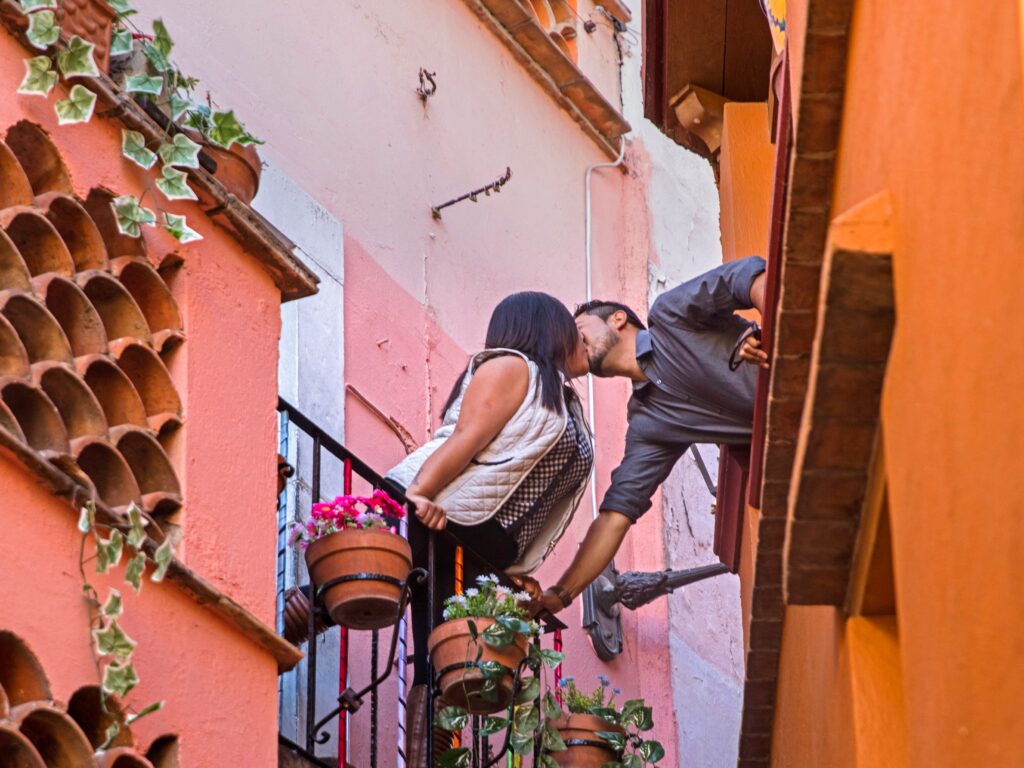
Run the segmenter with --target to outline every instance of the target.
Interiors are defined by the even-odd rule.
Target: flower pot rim
[[[336,537],[349,537],[349,541],[354,540],[358,534],[367,537],[371,540],[378,539],[380,544],[391,543],[397,540],[403,542],[405,546],[398,545],[397,547],[388,546],[387,549],[399,549],[404,552],[409,550],[408,540],[399,533],[385,528],[366,529],[346,528],[318,539],[310,543],[305,550],[307,557],[311,550],[325,548],[317,545],[327,542],[338,543],[344,540]],[[366,546],[358,544],[354,546]]]
[[[570,713],[566,716],[557,719],[551,722],[557,730],[574,730],[611,731],[625,733],[624,729],[619,725],[589,713]],[[589,725],[583,724],[589,721]]]
[[[461,617],[454,619],[446,620],[439,624],[433,629],[428,637],[428,647],[432,649],[441,642],[451,637],[469,633],[467,624],[470,620],[477,624],[480,632],[495,623],[496,619],[492,617]],[[515,633],[516,640],[513,644],[525,651],[529,650],[522,647],[527,641],[527,635],[520,633]]]

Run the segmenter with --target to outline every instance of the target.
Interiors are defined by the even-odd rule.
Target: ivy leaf
[[[174,44],[170,36],[162,19],[158,18],[153,22],[154,37],[152,43],[153,47],[162,54],[165,58],[169,58]]]
[[[443,730],[454,732],[460,732],[469,724],[469,714],[465,709],[455,706],[446,706],[437,713],[435,720],[435,724]]]
[[[135,10],[127,0],[106,0],[107,4],[120,15],[129,15],[135,13]]]
[[[239,145],[244,147],[252,145],[262,145],[266,142],[257,138],[248,132],[236,141]]]
[[[638,755],[634,754],[624,756],[623,763],[624,768],[643,768],[643,761]]]
[[[149,705],[139,712],[128,716],[126,719],[126,725],[131,725],[140,719],[163,708],[166,702],[162,700]]]
[[[563,715],[562,710],[555,696],[550,691],[546,691],[542,700],[542,705],[545,717],[550,720],[558,719]]]
[[[97,549],[96,554],[97,558],[96,571],[102,573],[106,573],[120,562],[121,556],[123,549],[123,535],[116,529],[112,532],[110,540],[105,540],[101,538],[97,538]]]
[[[129,561],[125,571],[125,581],[133,587],[137,595],[141,591],[142,577],[144,573],[146,564],[146,555],[140,551],[133,559]]]
[[[248,134],[235,117],[233,110],[224,112],[213,112],[211,119],[212,124],[206,136],[214,143],[226,149]]]
[[[112,620],[106,628],[92,631],[98,654],[102,656],[113,656],[123,662],[129,661],[137,644],[127,636],[119,626],[116,620]]]
[[[157,72],[165,73],[171,70],[172,66],[165,55],[150,42],[144,42],[142,45],[142,51],[148,61]]]
[[[151,169],[157,160],[157,155],[146,147],[146,139],[142,133],[122,128],[122,155],[146,170]]]
[[[193,168],[199,168],[198,156],[201,146],[183,133],[177,133],[172,141],[164,144],[158,150],[160,157],[165,165]]]
[[[480,728],[480,733],[484,735],[491,735],[499,732],[505,729],[509,726],[509,721],[506,717],[488,716]]]
[[[515,697],[516,704],[522,704],[536,700],[538,698],[540,690],[540,680],[536,677],[532,677],[525,680]]]
[[[211,111],[204,105],[190,105],[185,122],[185,125],[198,131],[207,136],[211,127]]]
[[[164,578],[169,567],[173,559],[173,548],[169,540],[165,540],[157,549],[154,554],[154,559],[156,564],[156,568],[151,576],[151,581],[156,582],[161,582]]]
[[[516,635],[503,624],[495,622],[486,628],[481,634],[484,642],[493,647],[504,647],[513,643]]]
[[[67,48],[59,53],[57,57],[57,63],[60,70],[65,77],[97,77],[100,73],[94,58],[95,44],[87,41],[75,34],[70,40]]]
[[[202,235],[187,226],[185,216],[164,213],[165,224],[163,228],[173,237],[181,243],[185,244],[203,239]]]
[[[446,750],[440,757],[438,761],[438,768],[468,768],[471,764],[471,753],[469,749],[464,747]]]
[[[560,768],[556,760],[548,754],[541,754],[540,763],[541,768]]]
[[[92,502],[86,502],[81,509],[78,525],[78,529],[83,533],[88,533],[95,527],[95,508]]]
[[[122,234],[132,237],[141,237],[141,225],[155,225],[155,215],[151,210],[141,207],[137,198],[132,195],[125,195],[114,198],[111,203],[116,219],[118,231]]]
[[[102,615],[110,619],[114,620],[120,617],[123,611],[123,602],[120,592],[116,589],[111,588],[108,593],[108,597],[101,609]]]
[[[55,110],[58,117],[58,124],[63,125],[88,122],[92,117],[97,99],[96,94],[80,84],[76,84],[71,89],[67,99],[58,100],[55,105]]]
[[[665,751],[663,747],[659,742],[652,740],[643,741],[636,749],[636,753],[643,759],[645,763],[656,763],[662,759],[665,755]]]
[[[138,684],[139,679],[132,665],[128,663],[121,664],[110,664],[105,668],[101,686],[103,692],[116,695],[123,698]]]
[[[107,749],[112,743],[121,730],[121,725],[116,719],[106,728],[104,735],[104,740],[99,749]]]
[[[168,165],[164,165],[161,172],[163,177],[155,182],[158,189],[170,200],[198,200],[196,193],[186,184],[187,174],[183,171],[179,170]]]
[[[626,737],[623,733],[616,731],[596,731],[595,735],[607,742],[617,751],[620,751],[624,749],[626,745]]]
[[[57,4],[52,0],[18,0],[23,14],[27,14],[33,11],[49,8],[56,8]]]
[[[140,509],[135,502],[131,502],[128,509],[128,515],[130,526],[130,530],[127,537],[127,542],[134,550],[138,551],[146,538],[146,533],[145,528],[148,524]]]
[[[150,76],[143,73],[128,76],[125,80],[125,91],[131,93],[142,93],[157,96],[161,93],[163,86],[163,78],[158,76]]]
[[[543,748],[549,751],[563,751],[567,749],[566,745],[558,731],[552,724],[546,723],[543,729],[541,738]]]
[[[33,14],[29,17],[30,21],[26,35],[29,41],[34,47],[44,50],[55,43],[59,39],[60,28],[57,24],[55,13],[49,10],[44,10]]]
[[[125,28],[118,28],[113,31],[111,39],[110,52],[110,56],[115,57],[132,53],[133,45],[131,32]]]
[[[42,55],[24,60],[26,74],[18,88],[17,93],[27,95],[38,95],[45,96],[49,94],[58,80],[58,75],[52,68],[52,60],[47,56]]]
[[[168,106],[171,113],[171,117],[175,121],[179,120],[186,110],[191,106],[191,102],[187,99],[183,98],[176,93],[172,93],[169,97],[169,102]]]
[[[499,616],[495,621],[514,633],[525,634],[530,634],[531,630],[530,624],[526,621],[516,617],[510,616]]]

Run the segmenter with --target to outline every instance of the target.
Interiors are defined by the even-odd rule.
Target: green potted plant
[[[439,674],[439,687],[444,701],[475,715],[490,714],[507,708],[513,700],[514,671],[528,654],[530,637],[538,631],[538,626],[530,620],[524,606],[530,597],[501,585],[495,575],[479,576],[478,586],[446,599],[443,616],[446,620],[429,635],[428,644],[432,666]]]
[[[412,556],[408,542],[395,532],[394,526],[405,514],[404,508],[386,493],[378,490],[369,497],[339,496],[331,501],[314,504],[308,521],[294,524],[289,539],[291,545],[304,552],[308,570],[314,585],[329,585],[322,596],[328,613],[336,623],[354,629],[381,629],[397,621],[403,585],[412,567]]]
[[[652,710],[643,699],[631,699],[618,706],[614,697],[622,692],[616,688],[608,696],[609,678],[599,674],[599,684],[589,693],[583,692],[572,677],[565,677],[559,683],[562,693],[562,701],[568,713],[559,709],[557,715],[546,707],[545,714],[557,732],[565,749],[547,749],[556,765],[566,768],[638,768],[655,764],[664,757],[664,748],[659,742],[643,738],[643,734],[653,728]]]

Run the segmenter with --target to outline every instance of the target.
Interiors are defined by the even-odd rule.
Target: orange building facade
[[[316,292],[316,278],[291,256],[291,245],[201,168],[187,172],[198,202],[163,203],[172,214],[184,215],[203,240],[185,245],[148,226],[138,240],[117,232],[110,202],[116,195],[144,195],[148,174],[121,156],[122,130],[138,131],[155,144],[162,132],[136,104],[117,92],[105,75],[88,80],[100,99],[92,122],[58,127],[52,99],[13,95],[25,73],[21,61],[31,55],[18,29],[18,10],[4,7],[13,25],[0,32],[0,79],[12,89],[0,103],[0,484],[0,522],[4,543],[0,574],[0,765],[271,766],[276,760],[278,672],[294,667],[303,654],[274,633],[274,530],[250,521],[273,513],[276,496],[276,361],[281,302]],[[160,700],[165,706],[122,732],[102,751],[111,717],[100,706],[101,671],[90,645],[90,617],[82,581],[89,580],[104,604],[111,588],[120,590],[124,608],[119,627],[136,645],[131,660],[139,682],[119,703],[126,716]],[[128,530],[126,512],[134,501],[149,519],[139,548],[153,555],[164,541],[173,542],[175,554],[160,584],[146,576],[138,593],[125,583],[129,544],[109,574],[96,573],[92,539],[79,531],[79,509],[94,500],[97,522]]]

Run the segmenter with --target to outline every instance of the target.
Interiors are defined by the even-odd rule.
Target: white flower
[[[465,591],[465,597],[469,598],[470,597],[475,597],[479,595],[479,590],[475,588],[470,588]]]
[[[526,591],[521,591],[513,594],[512,597],[518,602],[527,602],[531,600],[531,596]]]

